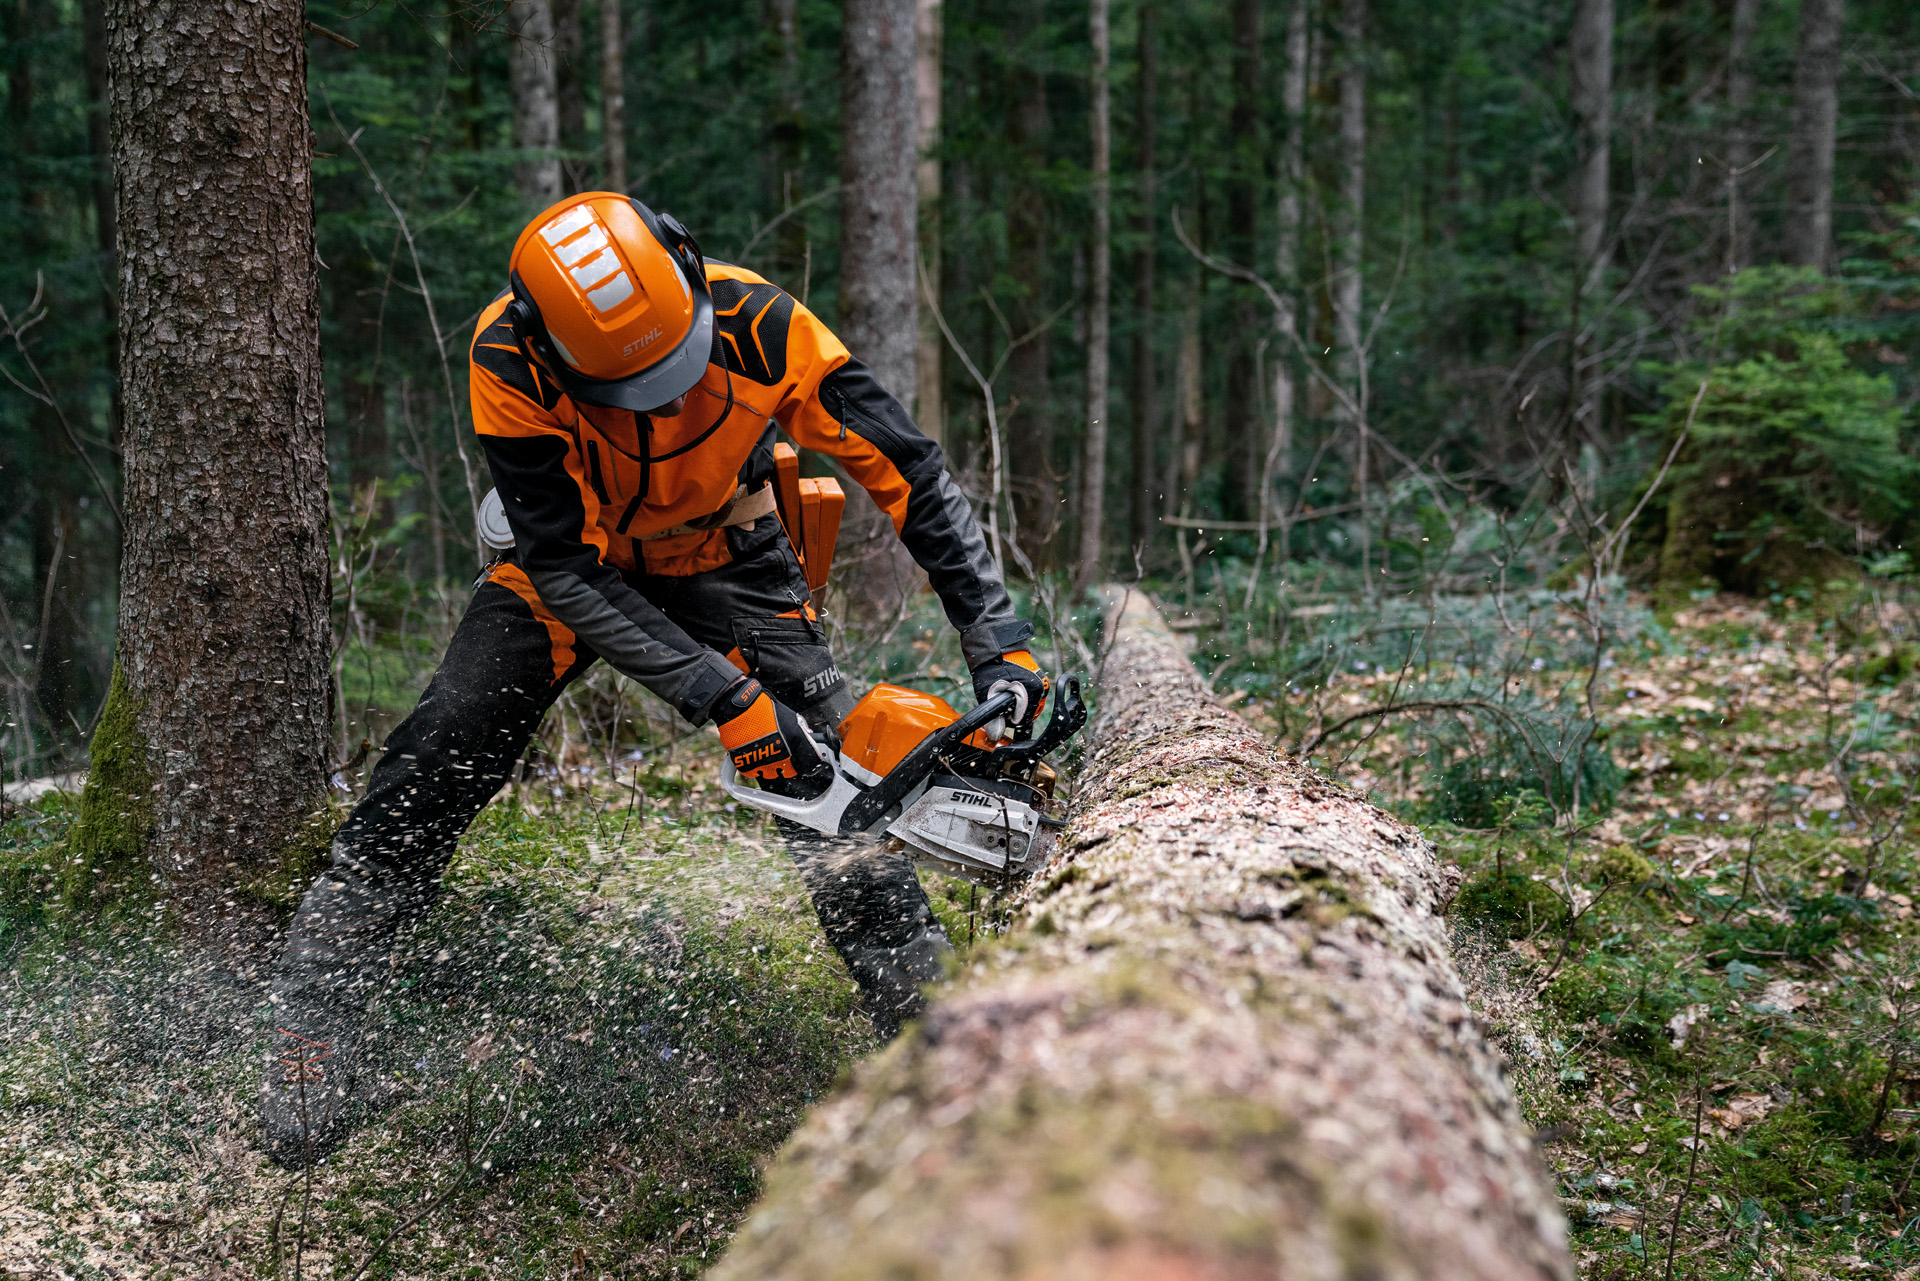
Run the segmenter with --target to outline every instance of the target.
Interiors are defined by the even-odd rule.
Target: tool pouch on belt
[[[792,446],[783,442],[774,444],[775,478],[772,486],[779,516],[802,567],[810,591],[818,593],[828,580],[846,497],[839,483],[831,478],[800,478],[798,455]]]

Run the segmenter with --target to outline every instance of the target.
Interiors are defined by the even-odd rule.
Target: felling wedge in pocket
[[[777,511],[802,568],[810,591],[818,593],[828,580],[846,497],[838,481],[831,478],[802,478],[799,474],[799,457],[792,446],[783,442],[773,445],[776,472],[774,486]]]

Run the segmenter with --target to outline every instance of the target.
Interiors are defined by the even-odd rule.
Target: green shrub
[[[1656,879],[1658,874],[1648,859],[1630,846],[1618,845],[1609,848],[1600,855],[1596,869],[1601,879],[1608,884],[1627,886],[1643,885]]]
[[[1717,324],[1720,358],[1710,367],[1700,360],[1666,367],[1666,410],[1657,420],[1671,440],[1693,416],[1687,444],[1671,476],[1659,577],[1663,583],[1693,585],[1703,576],[1748,594],[1858,576],[1852,559],[1862,531],[1885,532],[1904,516],[1911,504],[1916,464],[1900,448],[1905,414],[1890,378],[1856,369],[1835,322],[1852,306],[1846,288],[1810,269],[1767,267],[1740,272],[1723,286],[1700,286],[1695,292],[1709,307],[1697,335],[1703,347],[1712,347]]]
[[[1566,914],[1565,904],[1551,889],[1520,871],[1487,872],[1466,884],[1454,901],[1452,914],[1494,936],[1505,939],[1525,937],[1544,925],[1561,920]]]
[[[1604,744],[1590,740],[1578,757],[1555,762],[1543,754],[1530,752],[1504,739],[1491,750],[1444,764],[1439,771],[1431,805],[1435,816],[1465,827],[1530,829],[1550,823],[1555,810],[1569,810],[1577,797],[1582,814],[1601,814],[1610,809],[1625,777]]]

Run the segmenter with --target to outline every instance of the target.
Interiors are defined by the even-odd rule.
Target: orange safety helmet
[[[522,345],[549,370],[570,396],[585,403],[643,412],[664,406],[691,390],[705,372],[713,347],[714,311],[699,250],[686,228],[669,215],[658,215],[636,200],[611,192],[587,192],[568,197],[540,213],[518,237],[510,261],[511,301],[504,314]]]

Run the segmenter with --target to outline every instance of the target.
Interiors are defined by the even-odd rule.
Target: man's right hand
[[[811,733],[803,718],[767,694],[757,680],[745,676],[722,694],[711,710],[722,741],[738,773],[757,779],[808,779],[829,768],[824,747]]]

